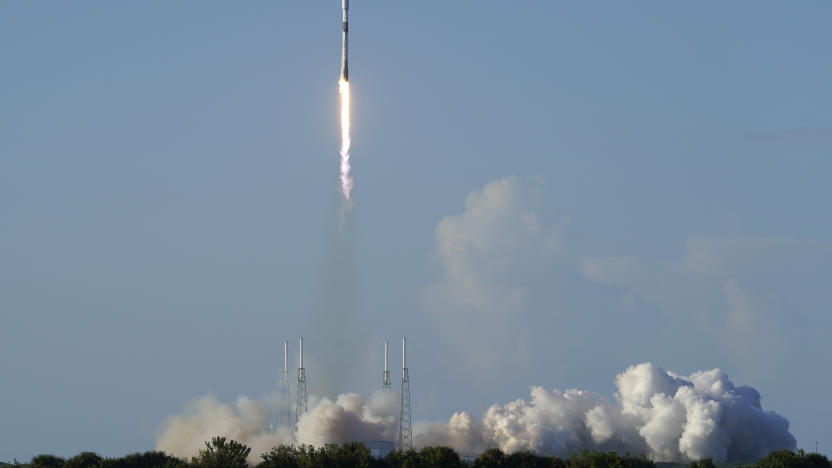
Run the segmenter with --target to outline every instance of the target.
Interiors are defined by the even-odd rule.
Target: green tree
[[[359,442],[350,442],[341,445],[334,450],[334,454],[335,466],[341,468],[371,468],[376,465],[375,461],[366,445]]]
[[[192,463],[195,467],[202,468],[243,468],[248,467],[246,459],[252,449],[240,443],[233,440],[228,440],[224,437],[215,437],[209,442],[205,442],[206,448],[200,451],[198,456],[193,458]]]
[[[384,465],[390,468],[431,468],[426,465],[419,452],[411,449],[406,452],[396,451],[391,452],[384,460]]]
[[[416,450],[411,449],[404,453],[403,457],[403,461],[402,468],[429,468]]]
[[[567,461],[557,457],[547,457],[548,463],[550,468],[567,468]]]
[[[387,467],[392,468],[401,468],[403,464],[405,456],[403,452],[397,450],[393,450],[383,459]]]
[[[187,463],[183,460],[170,456],[163,452],[159,451],[146,451],[148,452],[131,454],[120,458],[108,458],[101,461],[95,468],[183,468],[187,467]]]
[[[473,467],[476,468],[500,468],[507,467],[507,456],[498,448],[490,448],[481,454],[474,462]]]
[[[462,466],[459,455],[451,448],[440,446],[434,447],[425,447],[420,450],[418,454],[422,463],[429,467],[436,468],[458,468]]]
[[[811,453],[804,456],[808,468],[831,468],[832,464],[829,459],[825,456],[819,453]]]
[[[335,444],[326,444],[318,448],[304,444],[296,449],[298,466],[301,468],[311,468],[337,466],[339,454],[339,446]]]
[[[337,446],[334,444],[326,444],[316,449],[314,446],[308,445],[302,445],[299,454],[300,467],[305,468],[314,468],[326,466],[334,466],[335,462],[335,453]]]
[[[572,455],[567,464],[569,468],[655,468],[655,464],[651,461],[643,457],[632,457],[628,455],[622,456],[614,452],[598,452],[582,451]]]
[[[34,468],[60,468],[65,464],[66,460],[63,458],[50,454],[42,454],[34,457],[31,462],[31,466]]]
[[[832,468],[829,460],[825,456],[815,453],[806,454],[803,450],[792,451],[784,450],[778,450],[770,453],[756,462],[756,468]]]
[[[383,466],[383,462],[376,461],[371,455],[368,448],[362,443],[356,442],[350,442],[342,445],[332,444],[327,444],[317,448],[313,446],[304,444],[296,448],[282,446],[274,448],[266,454],[262,455],[264,461],[259,464],[257,468],[311,468],[326,467],[349,468],[373,468],[379,466]]]
[[[696,460],[691,462],[688,466],[688,468],[716,468],[715,464],[711,458],[704,458],[706,459]]]
[[[87,452],[83,452],[67,460],[63,466],[63,468],[91,468],[96,466],[100,461],[101,463],[102,458],[93,452]]]
[[[264,460],[256,466],[259,468],[299,468],[298,452],[294,447],[282,445],[275,448],[260,456]]]
[[[606,453],[585,451],[581,451],[571,455],[567,464],[569,468],[598,468],[617,467],[618,465],[614,463],[610,463],[618,460],[610,460]]]
[[[321,465],[320,464],[322,456],[314,446],[306,444],[302,444],[296,449],[298,466],[302,468],[313,468]]]
[[[516,452],[509,455],[506,459],[506,466],[514,468],[549,468],[552,466],[550,457],[544,457],[528,451]]]

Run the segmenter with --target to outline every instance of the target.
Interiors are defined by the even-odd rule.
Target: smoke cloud
[[[774,450],[795,448],[796,441],[784,416],[762,410],[760,394],[752,387],[734,385],[722,370],[715,369],[682,376],[647,362],[629,367],[615,378],[617,391],[612,402],[592,392],[574,389],[563,391],[531,387],[529,398],[491,406],[478,418],[466,412],[454,413],[447,422],[420,423],[414,424],[414,445],[418,447],[430,445],[450,446],[464,456],[475,456],[491,446],[507,452],[527,450],[564,457],[581,449],[626,452],[645,455],[656,461],[684,462],[709,457],[717,461],[754,460]],[[241,396],[234,405],[224,404],[209,396],[198,398],[186,404],[183,413],[166,418],[157,434],[157,449],[182,457],[196,456],[205,441],[219,434],[252,446],[251,461],[256,462],[261,454],[280,444],[321,444],[376,440],[395,440],[398,428],[398,395],[390,392],[378,392],[367,402],[355,393],[339,395],[334,401],[325,398],[312,403],[311,409],[298,423],[296,429],[269,427],[271,416],[269,406]]]
[[[295,443],[295,436],[289,428],[272,429],[269,424],[272,413],[264,403],[257,402],[247,397],[239,397],[234,405],[222,403],[212,396],[202,396],[187,403],[182,413],[166,418],[157,432],[156,448],[169,454],[184,458],[195,456],[204,447],[204,443],[219,435],[244,443],[253,449],[248,462],[258,462],[260,455],[275,446]]]
[[[435,231],[436,248],[434,256],[442,271],[441,280],[427,287],[424,296],[424,308],[438,323],[441,329],[454,345],[461,347],[466,366],[480,373],[484,370],[525,361],[528,357],[527,336],[532,332],[526,324],[531,323],[535,297],[534,278],[542,265],[548,266],[559,261],[554,256],[561,248],[569,219],[551,222],[541,208],[542,180],[525,180],[512,175],[491,182],[467,195],[463,213],[446,216],[438,222]]]

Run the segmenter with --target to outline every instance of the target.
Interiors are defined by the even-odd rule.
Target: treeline
[[[404,452],[394,451],[383,458],[374,458],[365,444],[354,442],[341,445],[330,444],[317,448],[309,445],[276,447],[262,456],[256,468],[492,468],[663,468],[670,466],[694,468],[717,468],[717,464],[708,459],[695,461],[687,465],[656,464],[644,457],[636,457],[609,452],[579,452],[566,459],[523,452],[507,454],[495,448],[488,450],[473,460],[463,459],[452,449],[445,447],[430,447]],[[176,458],[159,451],[151,451],[133,454],[118,458],[103,458],[92,452],[83,452],[69,459],[46,454],[36,456],[27,464],[18,463],[10,464],[0,463],[0,467],[63,468],[246,468],[250,466],[246,460],[252,450],[243,444],[217,436],[196,456],[189,460]],[[799,451],[776,451],[753,463],[731,465],[751,468],[832,468],[829,460],[824,455]]]

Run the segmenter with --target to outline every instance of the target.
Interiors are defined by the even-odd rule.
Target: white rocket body
[[[342,57],[340,77],[344,81],[348,81],[348,20],[349,0],[342,0]]]

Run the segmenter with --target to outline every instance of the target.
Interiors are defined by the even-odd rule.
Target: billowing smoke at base
[[[647,363],[630,367],[615,378],[617,392],[613,402],[593,393],[579,390],[550,391],[532,386],[529,399],[491,405],[479,419],[466,412],[455,413],[447,422],[419,423],[414,426],[414,445],[418,447],[432,445],[450,446],[463,456],[475,456],[491,446],[507,452],[530,450],[542,454],[565,457],[582,449],[624,452],[647,456],[655,461],[685,462],[709,457],[717,461],[754,460],[774,450],[795,448],[796,440],[789,431],[789,422],[780,415],[762,410],[759,393],[751,387],[735,387],[724,372],[718,369],[682,376]],[[157,434],[157,449],[182,457],[194,456],[212,436],[222,435],[252,446],[251,461],[258,461],[260,455],[276,445],[303,443],[317,445],[350,441],[395,440],[398,429],[398,400],[393,392],[377,392],[366,404],[358,394],[342,394],[334,400],[322,399],[313,404],[294,429],[269,427],[270,414],[266,406],[242,396],[234,406],[221,403],[211,397],[201,397],[187,404],[184,413],[167,418]]]
[[[464,413],[455,413],[447,424],[424,425],[417,441],[423,445],[445,443],[464,453],[477,453],[488,447],[496,446],[506,452],[528,451],[564,457],[583,449],[643,454],[656,461],[671,461],[682,462],[709,457],[719,461],[734,460],[754,460],[776,449],[794,449],[796,442],[788,430],[788,421],[780,415],[761,410],[759,393],[751,387],[735,387],[720,369],[697,372],[685,378],[648,363],[630,367],[616,378],[617,393],[612,403],[595,394],[580,390],[548,391],[540,387],[532,387],[529,400],[519,400],[503,405],[491,405],[479,421]]]
[[[244,443],[252,448],[249,462],[259,461],[259,456],[275,446],[295,443],[295,436],[290,428],[273,429],[269,424],[271,413],[266,406],[247,397],[240,397],[233,406],[220,402],[212,396],[203,396],[190,401],[185,405],[183,413],[168,417],[157,432],[156,448],[169,454],[183,458],[189,458],[196,455],[205,447],[204,443],[217,436],[223,436]]]

